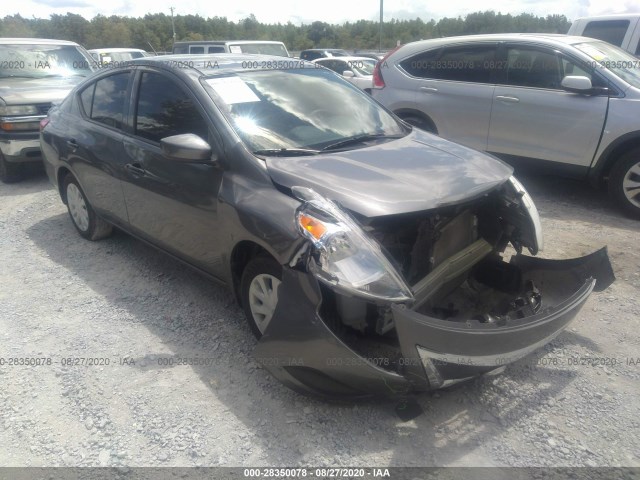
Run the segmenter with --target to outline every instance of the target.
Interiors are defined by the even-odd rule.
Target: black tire
[[[254,317],[251,309],[250,300],[250,287],[255,278],[261,275],[268,275],[274,277],[280,282],[282,279],[282,266],[271,257],[264,255],[260,255],[250,260],[243,272],[240,286],[241,302],[245,315],[247,321],[251,330],[257,339],[261,338],[263,334],[259,326],[260,320]]]
[[[102,239],[108,236],[112,233],[113,226],[98,216],[96,214],[86,197],[82,189],[76,179],[70,174],[65,177],[63,184],[63,190],[69,213],[72,223],[81,236],[86,239],[94,241]],[[74,217],[68,196],[71,184],[76,187],[84,202],[84,209],[88,216],[88,222],[86,227],[79,225]]]
[[[640,148],[635,148],[624,154],[616,161],[609,175],[608,188],[610,196],[619,206],[623,210],[629,215],[635,218],[640,218],[640,188],[636,189],[630,190],[624,188],[624,184],[625,178],[638,182],[640,187]]]
[[[402,113],[397,115],[407,123],[413,126],[422,130],[430,133],[437,134],[437,129],[433,123],[427,119],[420,116],[416,114],[408,113]]]
[[[19,181],[23,178],[23,164],[17,163],[7,162],[0,152],[0,181],[7,184],[11,183],[15,183]]]

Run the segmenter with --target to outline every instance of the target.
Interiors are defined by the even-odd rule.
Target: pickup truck
[[[567,35],[584,36],[599,39],[610,43],[626,50],[633,55],[640,58],[640,13],[636,14],[624,14],[584,17],[576,19],[572,24]]]
[[[25,164],[41,162],[42,158],[39,141],[40,121],[45,118],[52,105],[64,99],[74,86],[93,71],[95,63],[89,53],[76,43],[68,41],[33,38],[0,38],[0,180],[5,183],[17,182],[22,178]]]

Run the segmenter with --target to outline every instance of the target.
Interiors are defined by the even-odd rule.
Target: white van
[[[230,53],[259,54],[289,57],[289,53],[283,42],[275,41],[267,41],[235,40],[233,41],[179,41],[174,43],[173,48],[173,54],[199,54]]]
[[[620,47],[626,50],[637,57],[640,57],[640,13],[636,14],[627,14],[607,15],[579,18],[575,20],[568,31],[568,35],[591,37],[602,40]]]

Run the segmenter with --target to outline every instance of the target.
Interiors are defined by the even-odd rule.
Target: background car
[[[283,57],[289,57],[289,53],[284,43],[279,41],[247,40],[234,40],[230,41],[178,41],[173,44],[173,54],[203,54],[226,53],[237,53],[271,55]]]
[[[46,115],[52,104],[63,99],[77,83],[92,72],[92,57],[79,45],[71,41],[31,38],[0,38],[0,181],[7,183],[21,180],[25,164],[42,162],[39,141],[39,123]]]
[[[590,38],[539,34],[501,34],[446,38],[416,42],[400,47],[379,63],[374,72],[373,97],[410,123],[476,149],[490,152],[513,164],[589,180],[596,186],[607,186],[612,198],[630,215],[640,217],[640,63],[635,57],[608,43]]]
[[[406,125],[356,87],[326,69],[306,63],[296,68],[260,68],[263,63],[277,64],[277,57],[229,55],[137,59],[121,67],[99,72],[80,85],[43,123],[41,138],[47,174],[68,207],[71,220],[80,235],[93,241],[107,236],[114,224],[232,288],[244,311],[249,326],[259,340],[255,354],[271,373],[294,389],[319,395],[356,397],[374,394],[396,396],[445,386],[501,368],[549,342],[571,322],[593,290],[605,289],[614,279],[605,250],[572,260],[549,260],[518,254],[525,249],[534,256],[543,248],[540,220],[530,195],[512,175],[512,168],[489,156]],[[508,262],[500,255],[510,243],[518,253]]]
[[[300,52],[299,58],[303,60],[311,61],[319,58],[340,57],[349,56],[350,54],[344,50],[340,49],[307,49]]]
[[[637,57],[640,57],[640,13],[635,14],[621,14],[584,17],[574,20],[567,34],[575,36],[582,36],[599,39],[605,41],[622,48]]]
[[[347,56],[347,57],[318,58],[312,62],[327,68],[343,76],[346,80],[364,90],[370,92],[372,85],[373,71],[376,64],[376,60],[364,57]]]
[[[141,49],[127,48],[102,48],[98,49],[93,49],[87,50],[100,65],[107,65],[112,62],[121,62],[143,57],[152,56],[149,53]]]

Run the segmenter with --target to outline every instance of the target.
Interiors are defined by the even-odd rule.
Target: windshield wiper
[[[314,155],[320,152],[318,150],[299,148],[281,148],[279,149],[266,149],[253,151],[252,153],[256,155],[279,156],[291,156]]]
[[[401,138],[405,135],[398,135],[376,134],[362,134],[351,137],[346,138],[340,141],[334,143],[327,146],[322,149],[323,151],[336,149],[353,144],[359,143],[370,140],[383,139],[390,139]]]

